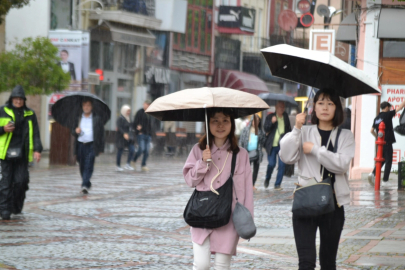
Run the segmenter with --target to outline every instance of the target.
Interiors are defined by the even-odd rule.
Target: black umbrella
[[[286,107],[290,107],[294,106],[297,107],[298,105],[296,101],[295,101],[293,97],[285,95],[286,94],[267,93],[263,93],[258,95],[261,98],[270,106],[275,106],[277,102],[278,101],[282,101],[285,103]]]
[[[358,95],[369,94],[382,94],[378,87],[370,77],[363,71],[348,64],[329,53],[324,51],[316,51],[298,48],[290,45],[283,44],[269,47],[261,50],[262,53],[270,69],[272,75],[274,76],[320,89],[325,88],[330,88],[335,90],[339,96],[346,98]]]
[[[77,120],[83,114],[82,107],[82,101],[85,99],[91,99],[93,104],[93,108],[92,112],[101,118],[104,125],[110,118],[111,112],[107,104],[95,95],[85,92],[78,92],[76,93],[72,93],[58,100],[52,107],[52,115],[55,120],[62,125],[70,129],[76,128]]]

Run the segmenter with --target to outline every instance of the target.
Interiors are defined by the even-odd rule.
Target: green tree
[[[0,0],[0,25],[3,21],[3,16],[5,16],[11,8],[20,8],[29,3],[29,0]]]
[[[44,37],[39,37],[35,38],[26,38],[20,43],[16,45],[14,51],[5,52],[0,54],[0,92],[9,91],[17,85],[22,85],[27,95],[47,94],[47,95],[53,92],[63,90],[69,87],[70,79],[70,74],[63,71],[61,67],[57,64],[60,59],[57,55],[59,49],[54,46],[48,38]]]

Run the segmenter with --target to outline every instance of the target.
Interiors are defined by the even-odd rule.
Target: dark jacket
[[[273,124],[271,120],[274,115],[275,117],[276,113],[270,113],[266,118],[264,126],[264,132],[267,134],[266,139],[265,146],[267,154],[269,155],[273,146],[273,143],[276,131],[277,131],[278,123],[277,121]],[[291,127],[288,115],[285,111],[283,114],[284,121],[285,131],[284,135],[291,131]]]
[[[250,135],[250,131],[253,121],[254,120],[251,120],[248,125],[248,126],[242,129],[241,134],[239,140],[239,146],[246,149],[247,150],[249,142]],[[262,162],[263,157],[263,153],[262,149],[266,140],[266,138],[265,134],[262,129],[260,124],[259,123],[258,134],[258,145],[257,149],[259,153],[259,162]]]
[[[74,63],[70,62],[68,62],[69,66],[69,72],[71,76],[71,80],[76,80],[76,74],[75,70]],[[61,61],[60,63],[59,61],[58,64],[61,68],[62,64]]]
[[[93,144],[95,155],[98,156],[99,154],[104,152],[105,137],[104,130],[104,125],[101,118],[93,113],[92,117],[93,123]],[[73,130],[71,130],[72,135],[76,138],[75,143],[74,152],[75,156],[77,152],[77,148],[78,144],[77,143],[78,135],[75,130],[74,128]],[[78,127],[79,125],[79,119],[76,120],[76,125],[74,126]]]
[[[125,117],[121,115],[117,120],[116,124],[117,128],[116,143],[116,147],[119,148],[123,148],[127,147],[129,143],[133,143],[134,139],[132,135],[131,137],[130,128],[132,132],[132,123],[129,123]],[[130,137],[130,141],[128,141],[123,137],[124,133],[127,133]]]
[[[12,135],[17,132],[20,136],[18,141],[26,156],[28,161],[32,161],[33,152],[37,152],[41,153],[43,149],[40,137],[38,122],[34,111],[27,107],[24,101],[24,106],[20,109],[21,113],[20,119],[15,125],[15,131],[8,133],[4,132],[4,127],[10,121],[16,122],[17,113],[17,109],[12,106],[12,97],[20,97],[26,100],[25,94],[23,88],[20,86],[16,86],[13,90],[6,104],[0,107],[0,158],[5,159],[5,153],[12,142],[16,146]]]
[[[152,136],[153,132],[152,119],[152,117],[146,114],[144,109],[139,109],[134,118],[133,127],[137,135],[140,134]],[[137,126],[140,125],[142,126],[141,130],[137,130]]]

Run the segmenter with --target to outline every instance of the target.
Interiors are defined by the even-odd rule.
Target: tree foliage
[[[36,38],[26,38],[20,43],[16,44],[14,51],[5,52],[0,54],[0,92],[9,91],[17,85],[22,85],[27,95],[48,94],[68,88],[70,81],[70,74],[63,71],[61,67],[57,64],[61,59],[57,56],[58,50],[47,37],[38,37]]]
[[[0,0],[0,25],[3,21],[2,17],[6,15],[11,8],[20,8],[29,3],[29,0]]]

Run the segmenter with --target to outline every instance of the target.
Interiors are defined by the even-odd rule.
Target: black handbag
[[[400,116],[399,121],[399,125],[394,128],[394,131],[399,134],[404,136],[405,134],[405,119],[404,114],[405,116],[405,111],[404,109]]]
[[[297,187],[294,192],[294,196],[292,208],[293,216],[300,218],[308,218],[315,217],[332,212],[335,210],[334,194],[330,177],[322,180],[323,176],[324,168],[322,165],[321,181],[317,182],[315,178],[311,178],[314,180],[312,184],[309,184],[305,186]],[[338,128],[333,152],[336,153],[337,151],[338,139],[342,128]],[[328,148],[331,139],[329,138],[326,148]]]
[[[234,152],[232,158],[231,174],[227,181],[216,191],[220,194],[218,195],[210,191],[199,191],[195,189],[188,202],[184,211],[183,216],[186,223],[192,227],[212,229],[221,227],[229,223],[232,211],[233,181],[232,176],[234,172],[236,163],[236,154]]]
[[[248,152],[249,158],[249,160],[250,162],[255,161],[259,159],[259,153],[257,149],[255,150],[253,150]]]
[[[22,151],[21,147],[16,147],[14,148],[8,148],[6,154],[6,158],[9,159],[17,159],[22,157]]]

